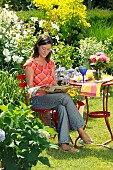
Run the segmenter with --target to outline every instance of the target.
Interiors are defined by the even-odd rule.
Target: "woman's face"
[[[47,45],[43,45],[39,46],[39,56],[43,58],[47,58],[46,57],[49,53],[51,50],[51,44],[45,44]]]

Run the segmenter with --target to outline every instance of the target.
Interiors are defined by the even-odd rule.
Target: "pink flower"
[[[99,56],[105,53],[101,52],[97,52],[96,55]]]
[[[90,63],[95,63],[96,61],[96,57],[98,56],[94,55],[91,55],[90,58]]]
[[[104,67],[108,65],[110,61],[110,59],[107,54],[106,54],[102,52],[98,52],[95,54],[90,56],[89,64],[90,62],[90,64],[95,66],[96,67]]]

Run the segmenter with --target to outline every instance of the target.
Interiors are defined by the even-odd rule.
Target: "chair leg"
[[[74,144],[74,148],[75,148],[79,147],[77,146],[77,142],[80,137],[80,134],[76,139]]]

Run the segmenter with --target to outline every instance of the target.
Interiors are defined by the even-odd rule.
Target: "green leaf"
[[[27,107],[26,104],[20,101],[19,102],[23,108],[24,109],[28,108]]]
[[[29,145],[29,141],[24,142],[26,141],[23,142],[23,140],[19,145],[19,149],[22,150],[23,149],[27,149]]]
[[[17,138],[17,134],[16,133],[12,133],[11,136],[12,139],[16,139]]]
[[[58,133],[54,128],[47,126],[46,126],[43,128],[51,134],[54,135],[54,134],[58,134]]]
[[[7,106],[3,105],[0,105],[0,109],[3,111],[7,111],[8,110],[8,106],[6,105]]]
[[[14,148],[15,146],[14,141],[12,141],[12,142],[9,146],[9,147]]]
[[[43,157],[41,156],[37,158],[39,159],[39,161],[44,164],[50,167],[50,165],[49,161],[47,157]]]
[[[15,110],[15,106],[13,104],[9,103],[8,105],[8,109],[10,112],[14,112],[12,111]]]
[[[4,123],[8,124],[9,126],[11,123],[11,118],[6,116],[4,119]]]
[[[11,157],[12,153],[11,152],[9,157],[9,154],[7,154],[3,160],[3,167],[7,170],[20,170],[20,169],[17,164],[17,160],[13,160],[15,159]],[[10,157],[10,159],[8,158]]]

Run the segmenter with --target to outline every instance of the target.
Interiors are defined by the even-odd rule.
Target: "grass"
[[[88,30],[87,36],[89,37],[93,37],[92,36],[97,38],[98,41],[103,41],[112,36],[113,34],[113,22],[112,24],[113,16],[113,12],[108,9],[106,10],[100,9],[94,8],[96,9],[88,10],[87,13],[87,20],[91,25],[91,26]]]
[[[113,25],[104,24],[99,22],[93,22],[92,21],[91,26],[89,33],[89,37],[92,36],[92,37],[96,37],[98,41],[103,41],[107,39],[107,38],[112,36],[113,34],[112,35],[113,31]]]
[[[38,162],[36,166],[31,169],[34,170],[81,170],[100,170],[107,169],[112,170],[113,168],[113,151],[112,149],[108,149],[104,147],[100,146],[91,145],[83,146],[82,148],[82,145],[78,144],[78,149],[81,151],[77,153],[62,152],[59,148],[58,150],[52,149],[45,151],[40,155],[43,156],[47,156],[50,162],[51,166],[52,167],[46,167],[48,166],[41,164],[43,163]],[[110,139],[110,135],[105,124],[104,119],[92,119],[90,118],[87,126],[86,131],[93,140],[95,140],[95,144],[100,143],[102,143]],[[96,109],[96,110],[101,109],[102,106],[101,101],[102,97],[94,99],[94,98],[91,99],[90,97],[89,102],[90,108],[92,111]],[[113,112],[112,97],[113,96],[112,91],[111,91],[109,99],[109,110],[111,114],[110,118],[109,118],[111,126],[112,130],[113,128],[113,122],[112,124],[113,115],[112,110]],[[71,132],[70,134],[73,139],[73,140],[78,136],[77,132]],[[55,140],[50,140],[54,143],[57,144],[57,137]],[[113,147],[113,143],[112,141],[109,145],[112,147]]]

